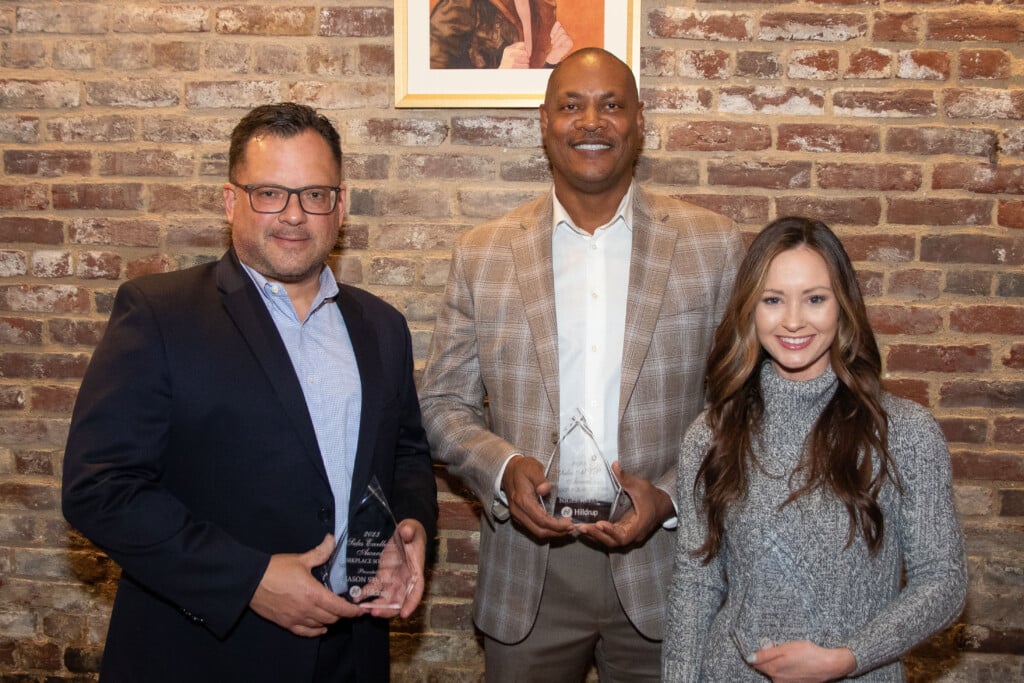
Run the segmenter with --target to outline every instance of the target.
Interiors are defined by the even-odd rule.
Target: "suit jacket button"
[[[550,438],[552,445],[557,445],[559,441],[559,439],[558,432],[552,432]]]
[[[323,523],[327,524],[331,523],[332,519],[332,513],[329,507],[321,507],[318,511],[318,520]]]

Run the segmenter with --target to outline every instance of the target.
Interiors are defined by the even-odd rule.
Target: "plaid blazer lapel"
[[[648,203],[640,190],[634,194],[634,218],[632,251],[631,256],[619,405],[619,417],[621,421],[646,359],[657,323],[670,273],[678,232],[664,227],[650,216]]]
[[[543,384],[553,411],[557,415],[559,407],[558,367],[559,363],[552,255],[552,205],[550,200],[535,218],[536,222],[532,224],[523,222],[523,233],[511,241],[512,254],[516,269],[516,276],[524,309],[533,338]]]

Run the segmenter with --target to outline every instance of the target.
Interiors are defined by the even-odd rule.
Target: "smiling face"
[[[301,208],[297,195],[291,195],[283,212],[275,214],[264,214],[253,211],[245,190],[226,182],[223,191],[226,216],[231,226],[232,242],[240,260],[269,279],[283,283],[287,289],[315,284],[325,260],[336,242],[344,213],[344,189],[340,194],[336,209],[328,215],[307,214]],[[313,185],[336,186],[340,184],[340,170],[327,142],[316,131],[306,130],[289,138],[266,134],[254,136],[246,145],[244,160],[236,170],[233,180],[239,184],[273,184],[296,188]]]
[[[803,245],[780,253],[772,261],[767,270],[762,295],[755,308],[754,321],[758,341],[771,357],[774,367],[780,376],[799,381],[807,380],[820,376],[830,364],[829,352],[838,332],[840,307],[832,288],[831,278],[824,259],[816,252]]]
[[[621,199],[631,183],[635,161],[639,152],[644,120],[634,80],[628,67],[609,53],[596,50],[584,50],[571,55],[551,73],[544,102],[540,108],[540,126],[545,149],[551,164],[556,193],[564,203],[574,193],[579,195],[610,193]]]

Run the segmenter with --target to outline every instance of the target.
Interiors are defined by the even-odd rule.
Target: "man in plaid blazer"
[[[484,634],[487,681],[580,681],[594,662],[603,680],[659,680],[665,596],[671,572],[677,459],[682,433],[702,408],[706,356],[742,254],[741,236],[727,217],[635,187],[632,177],[645,123],[634,77],[626,64],[601,49],[589,48],[572,54],[552,72],[539,116],[555,188],[549,193],[465,234],[457,244],[422,383],[421,404],[433,453],[472,489],[483,505],[474,622]],[[583,524],[552,516],[540,499],[556,481],[567,412],[584,409],[633,506],[620,520]]]

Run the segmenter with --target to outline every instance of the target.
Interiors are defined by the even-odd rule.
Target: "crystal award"
[[[405,545],[397,529],[397,524],[377,479],[373,477],[350,516],[347,528],[341,535],[327,563],[323,568],[321,579],[325,586],[354,603],[364,603],[369,607],[400,608],[418,580],[418,574],[407,556]]]
[[[570,518],[577,524],[585,524],[600,521],[617,521],[631,503],[604,457],[584,414],[579,411],[572,419],[549,458],[545,476],[551,484],[551,492],[541,501],[555,517]],[[557,451],[559,458],[557,481],[552,481],[550,471]]]

